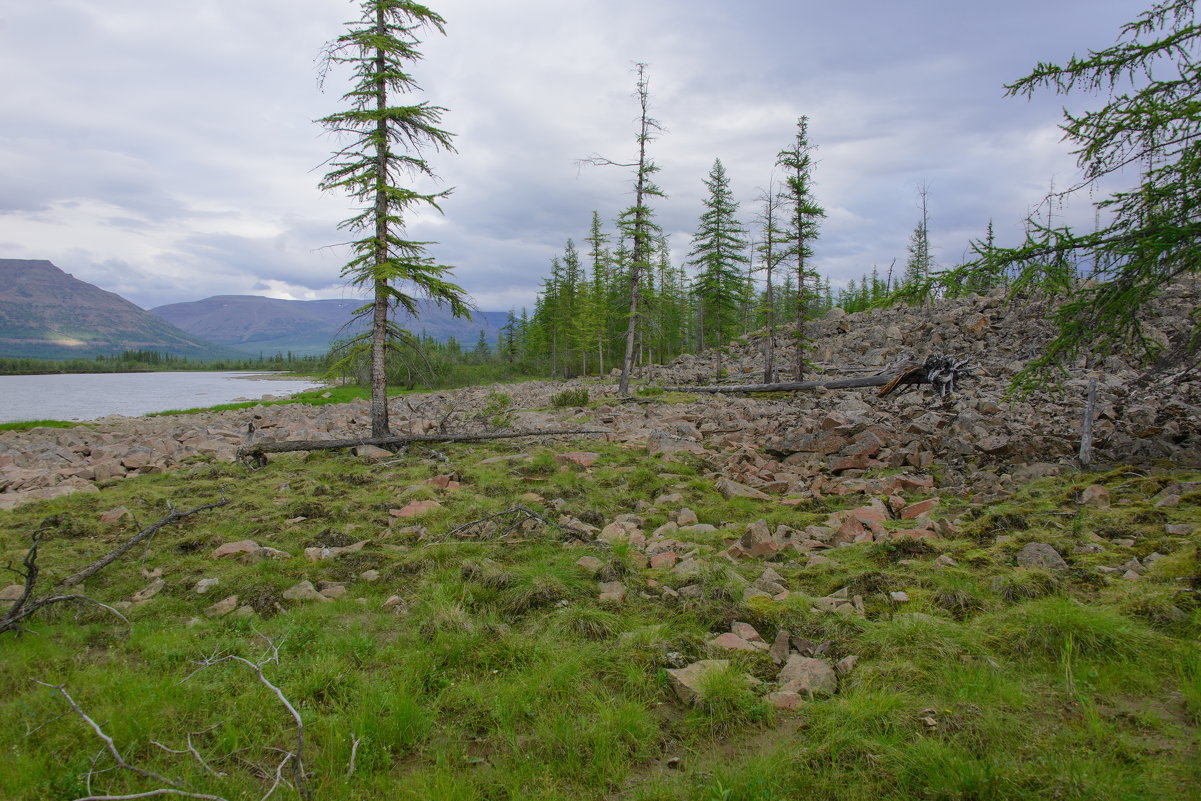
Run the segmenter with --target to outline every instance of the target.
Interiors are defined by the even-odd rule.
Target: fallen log
[[[944,356],[931,356],[921,363],[908,363],[871,376],[855,378],[823,379],[800,382],[782,382],[765,384],[690,386],[663,386],[664,391],[715,393],[789,392],[821,389],[845,389],[881,387],[878,397],[886,396],[899,386],[933,385],[942,398],[952,393],[959,380],[974,376],[967,359],[957,360]]]
[[[369,445],[379,447],[401,448],[413,443],[424,442],[473,442],[522,437],[607,434],[612,432],[598,429],[555,429],[551,430],[532,430],[497,433],[444,435],[440,434],[417,434],[383,437],[366,437],[336,440],[286,440],[253,444],[240,447],[236,453],[237,459],[251,462],[260,466],[266,462],[265,454],[301,451],[334,450]]]

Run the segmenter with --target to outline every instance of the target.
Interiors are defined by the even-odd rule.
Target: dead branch
[[[500,536],[504,535],[516,529],[519,525],[527,520],[535,520],[547,526],[551,525],[547,520],[535,512],[524,507],[517,506],[495,514],[467,522],[447,532],[445,536],[447,538],[455,536],[462,532],[492,520],[503,518],[519,518],[511,520]],[[443,544],[444,540],[438,542],[428,543],[426,547],[433,545]]]
[[[224,495],[224,490],[219,501],[199,506],[186,510],[179,510],[168,504],[169,513],[159,520],[144,528],[120,546],[78,572],[59,582],[56,587],[77,585],[98,572],[122,556],[138,544],[152,536],[160,529],[179,520],[197,513],[226,505],[230,502]]]
[[[35,597],[34,592],[41,571],[37,563],[39,546],[46,528],[33,533],[32,543],[23,560],[23,570],[6,564],[7,569],[24,578],[24,587],[21,595],[6,611],[0,619],[0,634],[10,631],[26,632],[21,622],[47,606],[68,601],[93,604],[109,612],[129,624],[128,618],[114,608],[82,594],[59,594]],[[146,541],[163,527],[191,515],[228,504],[229,500],[223,496],[219,501],[185,510],[180,510],[169,505],[169,512],[165,517],[146,527],[112,551],[55,585],[55,589],[74,586],[93,576],[124,555],[141,542]]]
[[[33,598],[33,594],[40,571],[37,561],[39,544],[44,530],[39,530],[33,534],[33,541],[23,560],[24,570],[13,568],[10,564],[6,567],[24,579],[24,587],[21,595],[0,619],[0,634],[9,631],[23,633],[27,631],[21,624],[23,620],[33,615],[41,609],[54,604],[71,601],[89,603],[106,610],[119,618],[128,625],[129,621],[123,614],[112,607],[81,594],[55,595]]]
[[[416,442],[471,442],[535,436],[561,436],[607,434],[612,432],[596,429],[556,429],[552,430],[454,435],[444,434],[417,434],[385,437],[367,437],[337,440],[290,440],[252,444],[240,447],[237,452],[237,458],[260,466],[265,463],[265,454],[302,451],[334,450],[368,445],[397,448]]]
[[[1087,397],[1082,428],[1082,436],[1079,451],[1079,460],[1083,468],[1088,469],[1091,464],[1095,410],[1097,399],[1097,389],[1098,377],[1095,372],[1090,378],[1087,393]]]
[[[125,801],[129,799],[136,799],[147,798],[156,796],[171,795],[189,798],[200,799],[204,801],[228,801],[220,796],[198,793],[169,788],[161,788],[140,793],[117,795],[90,795],[73,800],[76,801]]]
[[[269,680],[263,672],[263,666],[273,663],[279,665],[279,647],[271,638],[258,634],[267,643],[268,653],[256,663],[242,657],[230,654],[205,658],[199,664],[197,670],[184,679],[185,681],[205,669],[226,662],[234,662],[244,665],[254,672],[259,682],[272,691],[294,720],[297,731],[297,743],[294,751],[287,752],[276,771],[276,780],[264,798],[268,798],[278,786],[282,778],[282,771],[285,765],[291,764],[294,785],[301,798],[308,801],[312,798],[312,792],[308,785],[303,759],[305,739],[305,729],[302,717],[280,688]]]
[[[170,785],[174,788],[178,788],[179,784],[166,777],[152,771],[144,770],[137,766],[128,763],[118,750],[112,738],[105,734],[103,729],[84,712],[62,685],[55,685],[35,679],[34,684],[52,689],[66,699],[72,710],[88,724],[108,749],[108,753],[112,754],[117,766],[124,770],[130,771],[145,778],[150,778],[157,782]],[[156,791],[155,795],[164,795],[160,791]]]

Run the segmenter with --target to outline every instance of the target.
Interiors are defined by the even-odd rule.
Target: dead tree
[[[31,545],[24,558],[20,569],[9,564],[4,567],[22,578],[24,585],[21,595],[0,618],[0,635],[8,631],[25,632],[22,621],[44,608],[56,604],[70,601],[95,605],[113,614],[128,624],[128,620],[117,610],[85,595],[76,593],[35,595],[40,569],[37,563],[39,546],[47,530],[42,529],[34,533]],[[219,501],[185,510],[180,510],[170,506],[167,515],[143,529],[116,548],[55,585],[54,590],[67,587],[73,587],[99,572],[140,543],[148,539],[165,526],[191,515],[228,504],[228,500],[224,497]]]
[[[416,442],[472,442],[524,437],[608,434],[607,430],[589,429],[558,429],[551,430],[477,434],[463,434],[409,435],[382,437],[366,437],[337,440],[286,440],[241,446],[236,453],[237,458],[255,466],[263,466],[266,462],[265,454],[301,451],[335,450],[369,445],[397,450]]]
[[[878,374],[857,378],[823,379],[800,382],[786,382],[762,384],[701,386],[663,386],[664,391],[712,393],[789,392],[822,389],[844,389],[881,387],[877,397],[885,397],[899,387],[912,387],[920,385],[931,385],[944,399],[953,393],[957,385],[962,379],[975,377],[968,359],[957,360],[946,356],[930,356],[924,362],[918,363],[913,362],[890,368]]]

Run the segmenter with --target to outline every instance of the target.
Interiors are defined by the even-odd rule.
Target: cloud
[[[453,189],[443,216],[421,212],[410,219],[411,238],[435,241],[433,256],[456,267],[454,277],[486,310],[530,306],[551,259],[569,237],[582,241],[594,209],[609,223],[631,201],[629,168],[577,166],[577,160],[596,152],[621,162],[636,157],[633,62],[648,61],[652,112],[666,130],[650,147],[667,197],[654,205],[676,255],[684,253],[701,208],[702,182],[715,156],[724,161],[748,225],[779,150],[790,143],[798,115],[810,116],[817,196],[828,212],[814,262],[838,284],[899,258],[917,219],[916,187],[928,184],[935,255],[950,263],[992,218],[1000,237],[1020,235],[1022,219],[1051,185],[1067,186],[1076,171],[1057,133],[1062,98],[1004,99],[1002,86],[1042,60],[1058,60],[1110,40],[1133,13],[1125,0],[1014,1],[1002,7],[937,0],[859,0],[831,5],[772,0],[611,0],[603,4],[578,0],[443,0],[432,5],[449,20],[447,37],[429,35],[415,71],[429,101],[446,107],[458,154],[429,154],[441,181],[420,190]],[[0,238],[6,258],[50,258],[69,272],[147,306],[237,292],[302,298],[352,296],[340,275],[347,235],[335,227],[354,210],[347,198],[319,193],[320,165],[338,145],[312,121],[341,107],[346,75],[334,72],[320,91],[314,59],[358,7],[342,0],[263,0],[241,4],[200,0],[181,5],[145,0],[43,0],[0,9],[0,68],[9,79],[0,98]],[[1090,222],[1088,199],[1057,211],[1066,221]]]

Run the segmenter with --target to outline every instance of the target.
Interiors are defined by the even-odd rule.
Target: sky
[[[806,115],[815,152],[814,194],[826,212],[813,263],[837,288],[873,269],[903,268],[909,237],[920,217],[918,188],[927,187],[932,253],[939,266],[955,266],[992,219],[999,244],[1016,241],[1049,189],[1070,187],[1080,174],[1058,127],[1064,110],[1097,107],[1099,99],[1085,95],[1006,98],[1003,85],[1027,74],[1036,64],[1107,46],[1147,4],[1130,0],[822,0],[429,0],[429,6],[447,20],[446,35],[428,34],[413,70],[422,91],[411,98],[443,106],[457,153],[427,153],[439,181],[413,184],[419,191],[453,190],[442,211],[413,215],[406,233],[425,242],[482,310],[531,308],[541,280],[569,237],[581,244],[595,209],[608,224],[632,201],[632,170],[578,164],[594,153],[622,163],[636,159],[635,62],[647,64],[651,111],[664,130],[649,147],[665,197],[653,203],[678,264],[688,254],[714,158],[721,158],[752,236],[759,194],[772,180],[777,152],[791,144],[799,115]],[[346,75],[317,76],[321,48],[358,15],[358,4],[342,0],[0,0],[0,258],[48,259],[64,270],[147,308],[228,293],[302,299],[355,297],[341,274],[348,236],[336,226],[356,210],[348,197],[318,191],[323,163],[340,143],[313,121],[345,107]],[[1094,195],[1052,208],[1057,221],[1091,226]]]

